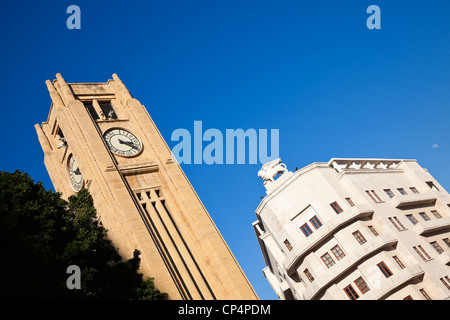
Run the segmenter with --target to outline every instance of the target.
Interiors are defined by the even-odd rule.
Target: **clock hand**
[[[119,143],[128,145],[129,146],[135,149],[137,149],[137,148],[133,143],[133,142],[128,141],[124,141],[120,139],[118,139]]]

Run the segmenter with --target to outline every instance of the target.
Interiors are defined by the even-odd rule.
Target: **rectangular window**
[[[428,259],[432,259],[431,258],[425,250],[419,245],[418,247],[414,246],[413,248],[420,257],[425,261],[430,260]]]
[[[118,118],[116,113],[112,106],[111,101],[98,101],[98,103],[105,117],[110,120],[112,119],[116,119]]]
[[[401,195],[407,195],[407,192],[402,188],[397,188],[397,189]]]
[[[330,205],[337,214],[341,213],[342,212],[343,212],[342,208],[339,206],[337,202],[334,202],[330,204]]]
[[[362,277],[357,278],[354,282],[357,286],[361,292],[363,294],[364,294],[370,290],[370,289],[367,284]]]
[[[348,285],[348,286],[344,288],[344,292],[346,293],[350,300],[355,300],[359,298],[359,296],[356,292],[352,286],[353,285]]]
[[[307,268],[306,270],[305,268],[304,273],[310,282],[313,282],[314,281],[314,277],[312,275]]]
[[[404,265],[401,261],[397,256],[393,256],[393,258],[397,263],[400,267],[402,269],[406,268],[405,267]]]
[[[430,181],[426,182],[429,187],[434,191],[439,191],[439,190],[433,182],[434,181]]]
[[[360,232],[359,230],[357,231],[356,231],[352,233],[355,238],[358,242],[358,243],[362,245],[363,244],[367,242],[366,240]]]
[[[419,250],[415,245],[413,248],[420,257],[425,261],[427,260],[425,257]]]
[[[56,135],[59,136],[59,139],[64,138],[64,135],[61,129],[58,127]]]
[[[405,230],[406,229],[402,223],[401,223],[397,217],[393,217],[393,218],[397,224],[398,224],[401,229],[401,230]]]
[[[386,278],[387,278],[393,275],[393,274],[390,270],[386,265],[384,262],[382,262],[376,265],[378,266],[380,270]]]
[[[430,220],[430,219],[426,214],[425,212],[420,212],[419,215],[426,221]]]
[[[431,258],[428,254],[422,247],[420,244],[418,247],[423,253],[427,259],[431,259]]]
[[[314,217],[310,219],[311,224],[313,225],[315,229],[317,229],[321,227],[322,225],[321,221],[319,220],[317,216],[314,216]]]
[[[377,200],[377,202],[382,202],[382,200],[377,194],[374,190],[371,190],[372,194],[374,195]]]
[[[98,120],[99,119],[99,115],[97,113],[95,109],[92,101],[85,101],[83,103],[85,107],[94,120]]]
[[[447,279],[441,278],[440,279],[441,281],[448,290],[450,290],[450,281],[448,277],[445,278]]]
[[[410,189],[414,194],[418,194],[420,192],[414,187],[410,187]]]
[[[385,193],[390,197],[388,198],[393,198],[395,196],[393,192],[389,189],[384,189]]]
[[[366,192],[372,200],[376,203],[377,203],[377,201],[374,197],[369,190],[366,190]]]
[[[409,295],[407,296],[402,300],[415,300],[410,296],[412,295]]]
[[[371,230],[372,233],[376,236],[380,235],[378,233],[373,226],[368,226],[369,230]]]
[[[289,239],[285,239],[284,243],[289,251],[291,251],[293,248],[289,241],[287,240]]]
[[[374,190],[366,190],[366,192],[372,200],[376,203],[382,202],[382,200],[377,194]]]
[[[327,253],[325,253],[321,258],[327,267],[329,268],[335,264],[335,263],[331,256]]]
[[[301,230],[306,237],[307,237],[312,234],[312,231],[308,224],[305,223],[305,224],[300,227]]]
[[[423,296],[424,296],[426,300],[432,300],[429,296],[424,289],[420,289],[419,291],[420,291]]]
[[[436,218],[442,218],[442,217],[439,213],[438,211],[434,210],[431,211]]]
[[[443,241],[449,248],[450,246],[450,242],[449,238],[444,238]]]
[[[394,218],[389,217],[388,220],[395,226],[397,230],[401,231],[406,229],[401,223],[398,219],[397,217],[392,217]]]
[[[436,241],[432,242],[430,242],[431,246],[439,253],[437,254],[442,254],[444,251]]]
[[[345,258],[345,253],[343,253],[343,252],[339,246],[340,245],[335,245],[337,246],[334,246],[331,250],[337,259],[338,261],[342,259],[344,256]]]
[[[410,222],[414,225],[416,225],[418,222],[412,214],[408,214],[410,215],[406,215],[406,216]]]
[[[354,205],[353,201],[349,198],[345,198],[349,204],[349,205],[353,207]]]

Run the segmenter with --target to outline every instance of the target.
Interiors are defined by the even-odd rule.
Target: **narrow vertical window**
[[[402,188],[397,188],[397,189],[401,195],[407,195],[407,192]]]
[[[449,291],[450,289],[450,279],[448,277],[444,277],[447,279],[441,278],[440,279],[440,280]]]
[[[394,226],[395,226],[397,230],[401,230],[399,227],[399,225],[398,227],[390,216],[388,219]]]
[[[376,203],[382,202],[382,200],[377,194],[374,190],[366,190],[366,192],[372,200]]]
[[[450,242],[449,238],[444,238],[443,241],[449,248],[450,246]]]
[[[118,118],[116,113],[112,106],[111,101],[98,101],[98,103],[106,119],[112,120]]]
[[[384,189],[385,193],[390,197],[388,198],[393,198],[394,197],[394,193],[389,189]]]
[[[379,235],[375,228],[372,226],[368,226],[369,230],[371,230],[372,233],[376,236],[378,236]]]
[[[363,235],[361,234],[359,230],[356,231],[352,233],[355,238],[358,242],[358,243],[362,245],[363,244],[367,242]]]
[[[359,296],[356,292],[352,286],[353,285],[348,285],[348,286],[344,288],[344,292],[346,293],[350,300],[355,300],[359,298]]]
[[[430,241],[431,246],[439,253],[437,254],[442,254],[444,251],[439,244],[435,241],[431,242]]]
[[[317,229],[321,227],[322,225],[321,221],[319,220],[317,216],[314,216],[314,217],[310,219],[311,224],[313,225],[315,229]]]
[[[338,261],[342,259],[344,256],[345,258],[345,254],[342,250],[339,245],[335,245],[337,246],[334,246],[331,250],[337,259]]]
[[[344,211],[342,209],[337,202],[334,202],[330,204],[330,205],[337,214],[338,214]]]
[[[423,253],[427,259],[431,259],[431,258],[428,254],[422,247],[420,244],[418,247]]]
[[[377,201],[374,197],[369,190],[366,190],[366,192],[372,200],[373,202],[377,203]]]
[[[382,202],[382,200],[377,194],[374,190],[371,190],[372,194],[374,195],[377,200],[377,202]]]
[[[410,296],[412,295],[409,295],[404,298],[402,299],[405,300],[415,300]]]
[[[424,212],[420,212],[419,215],[426,221],[430,220],[430,219],[426,213]]]
[[[351,198],[345,198],[346,200],[349,204],[349,205],[353,207],[354,205],[353,200],[352,202]]]
[[[370,290],[370,289],[367,284],[362,277],[358,277],[354,282],[358,288],[361,292],[363,294],[364,294]]]
[[[439,190],[433,182],[434,181],[430,181],[426,182],[429,187],[434,191],[439,191]]]
[[[442,217],[439,213],[438,211],[434,210],[431,211],[436,218],[442,218]]]
[[[412,214],[408,214],[410,215],[406,215],[406,216],[410,222],[414,225],[416,225],[418,222]]]
[[[314,280],[314,278],[308,269],[306,269],[305,268],[304,273],[310,282],[313,282]]]
[[[402,223],[401,223],[397,217],[393,217],[397,224],[400,226],[401,230],[405,230],[406,229]]]
[[[402,269],[406,268],[405,267],[401,260],[397,257],[399,256],[393,256],[393,258],[397,263],[400,267]]]
[[[305,223],[305,224],[300,227],[301,230],[306,237],[307,237],[312,234],[312,231],[308,224]]]
[[[403,225],[399,220],[397,217],[392,217],[394,218],[389,217],[388,220],[395,226],[397,230],[401,231],[406,229]]]
[[[321,258],[327,267],[328,268],[329,268],[335,264],[335,263],[331,256],[327,253],[325,253]]]
[[[85,101],[83,103],[88,112],[94,120],[98,120],[99,119],[99,115],[98,115],[96,110],[95,109],[92,101]]]
[[[430,260],[428,259],[432,259],[431,258],[425,250],[419,245],[418,247],[414,246],[413,248],[420,257],[425,261]]]
[[[424,296],[426,300],[432,300],[429,296],[424,289],[420,289],[419,291],[420,291],[423,296]]]
[[[420,192],[414,187],[410,187],[410,189],[414,194],[418,194]]]
[[[285,239],[284,242],[285,245],[290,252],[293,248],[289,241],[287,240],[289,239]]]
[[[388,268],[384,262],[382,262],[376,265],[378,266],[380,270],[386,278],[387,278],[393,275],[393,274],[389,268]]]

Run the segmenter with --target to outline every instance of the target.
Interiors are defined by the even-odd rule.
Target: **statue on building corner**
[[[287,166],[283,163],[281,163],[281,158],[279,158],[268,162],[263,165],[262,164],[262,168],[258,173],[258,177],[259,177],[264,180],[264,185],[265,185],[269,182],[274,182],[275,180],[274,179],[277,174],[284,174],[287,170]]]

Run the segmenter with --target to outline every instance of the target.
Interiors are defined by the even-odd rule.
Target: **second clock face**
[[[78,165],[74,157],[71,155],[69,159],[68,164],[69,175],[72,186],[76,192],[80,191],[83,186],[83,178],[78,166]]]
[[[136,136],[124,129],[114,128],[116,129],[111,129],[105,132],[103,136],[106,143],[112,152],[119,155],[124,156],[134,156],[140,153],[142,149],[142,144]]]

